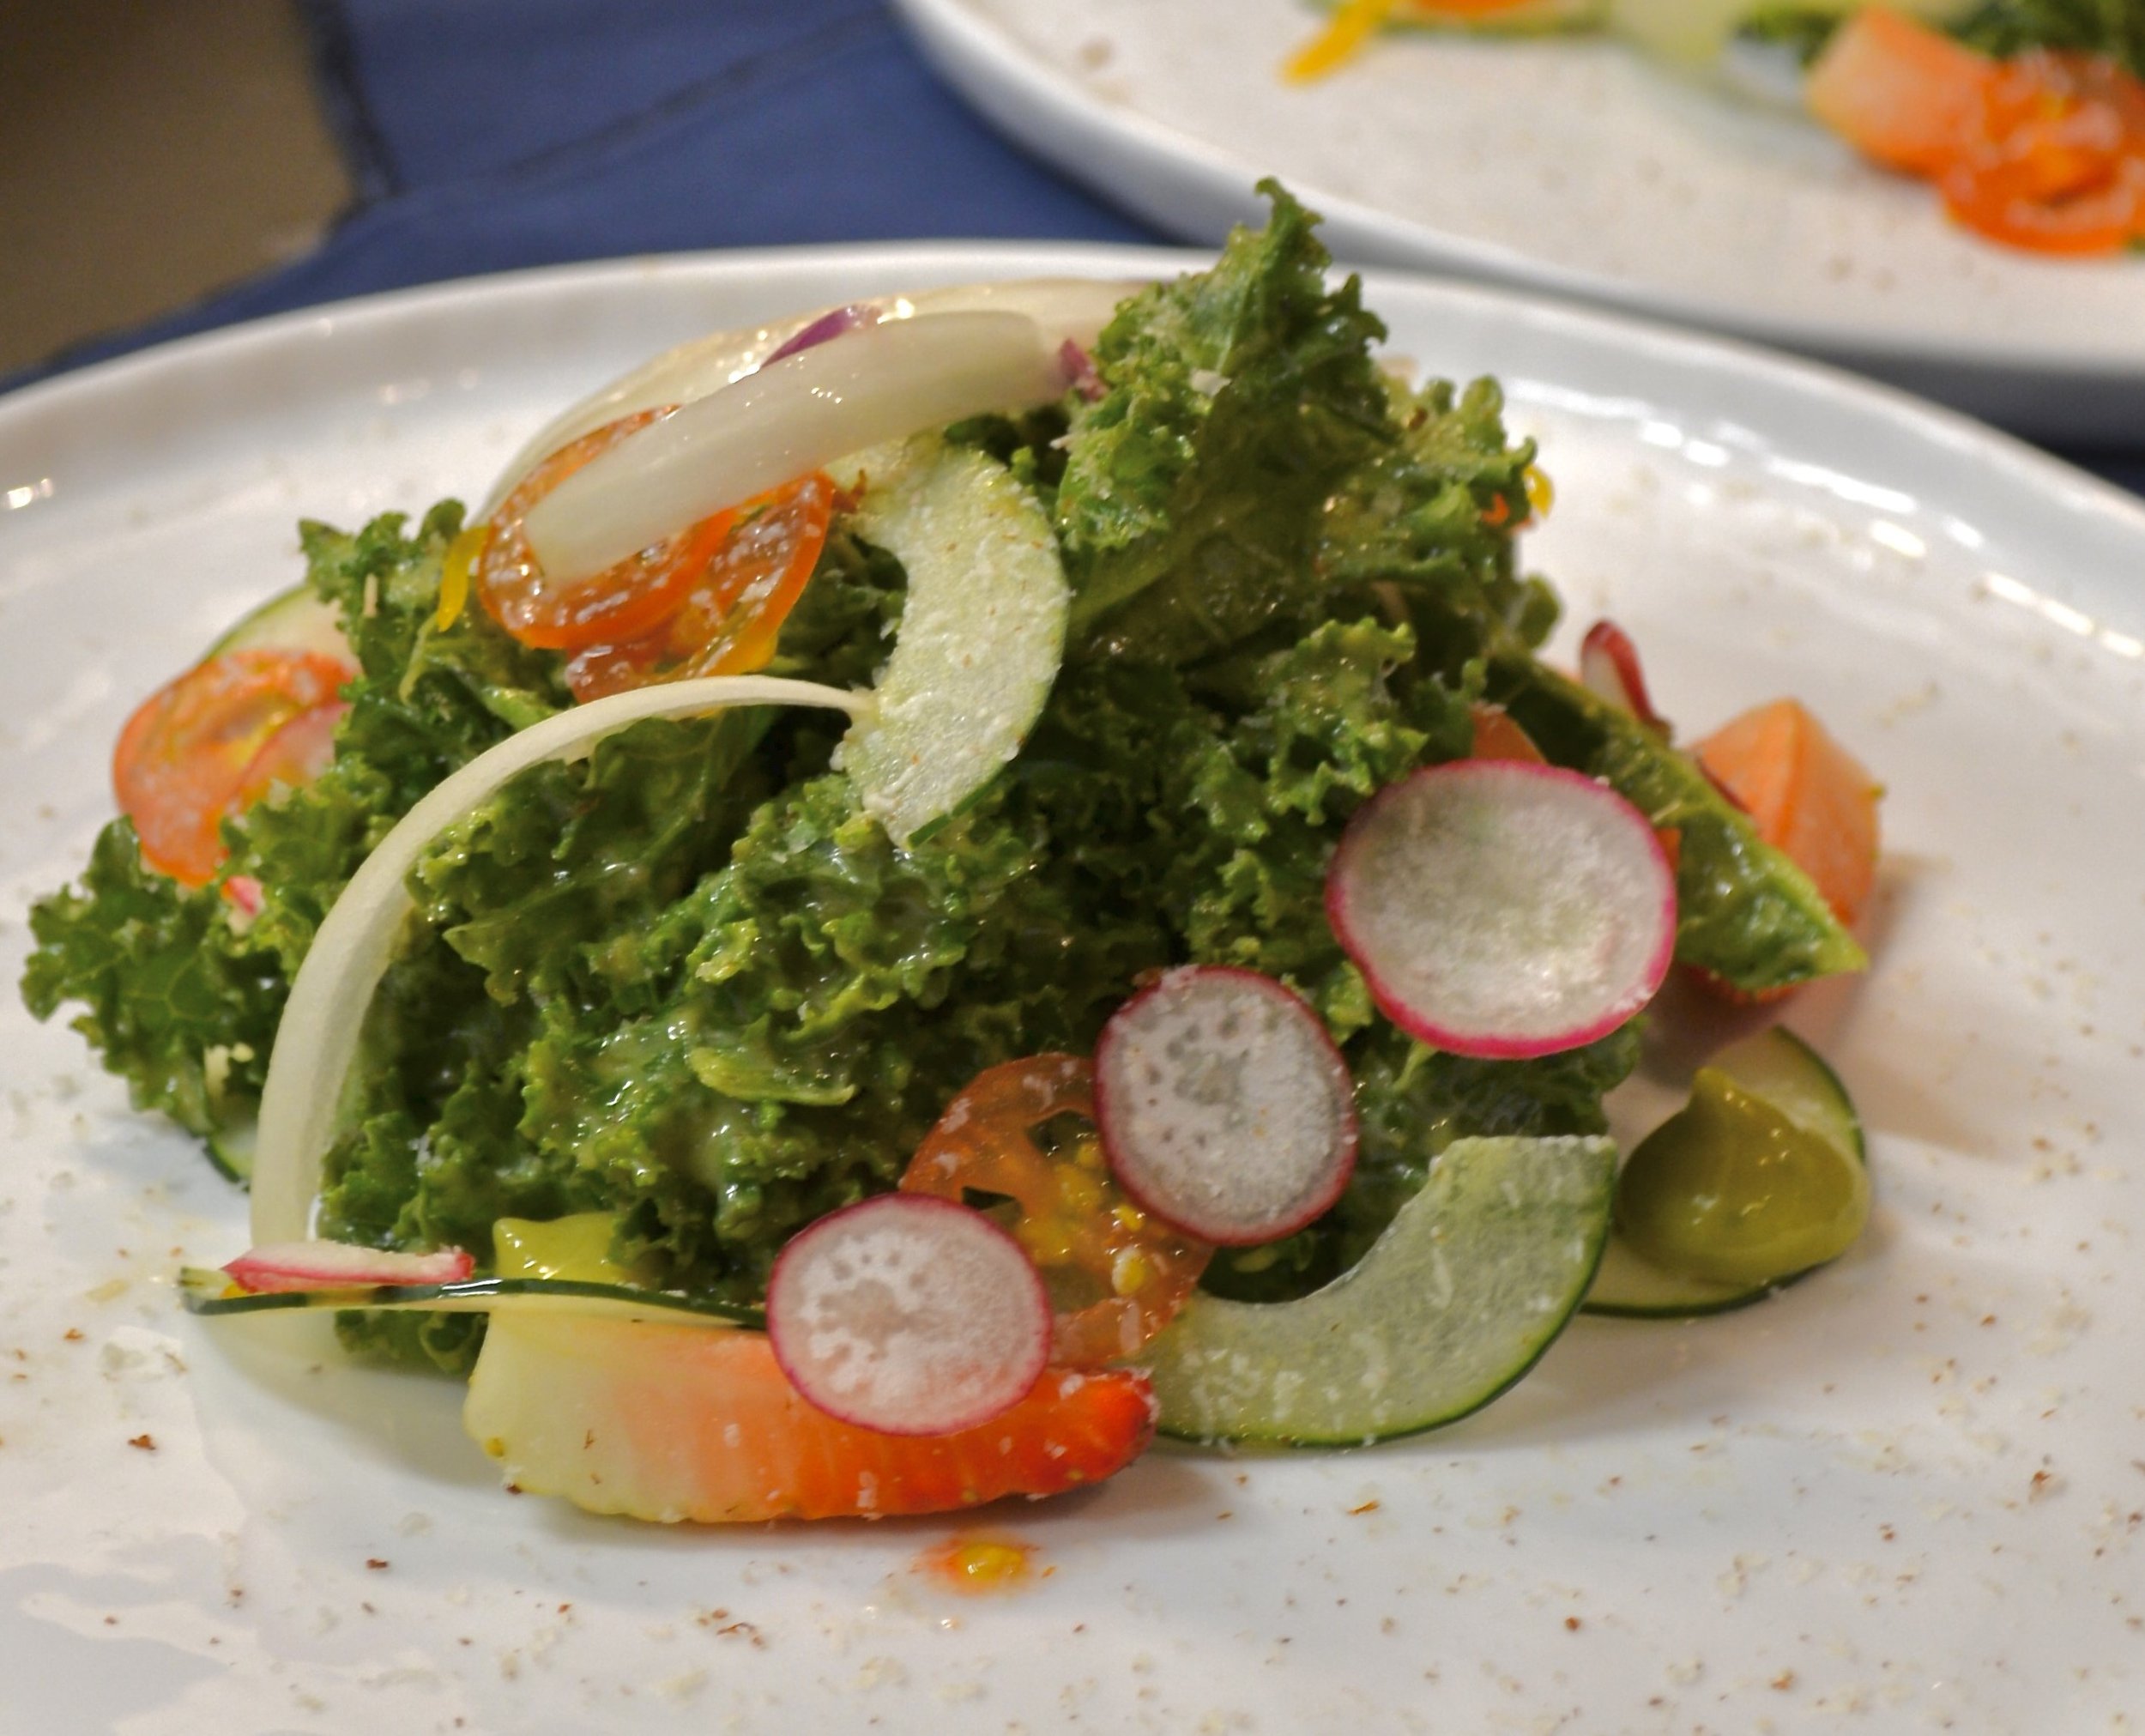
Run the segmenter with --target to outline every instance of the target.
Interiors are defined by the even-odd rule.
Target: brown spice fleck
[[[1769,1686],[1775,1691],[1786,1691],[1792,1689],[1797,1679],[1793,1670],[1783,1670],[1779,1675],[1771,1679]]]
[[[79,1342],[83,1340],[85,1335],[80,1328],[70,1327],[63,1335],[63,1340],[69,1342]]]
[[[377,1571],[387,1570],[390,1564],[387,1559],[378,1558],[368,1558],[364,1564],[369,1570]]]
[[[157,1443],[151,1434],[145,1432],[129,1439],[127,1443],[130,1447],[144,1451],[157,1451]]]
[[[1381,1506],[1381,1501],[1376,1498],[1372,1498],[1346,1510],[1352,1516],[1358,1516],[1379,1510]]]
[[[1582,1627],[1581,1619],[1575,1616],[1568,1616],[1564,1618],[1563,1624],[1567,1630],[1576,1632]]]

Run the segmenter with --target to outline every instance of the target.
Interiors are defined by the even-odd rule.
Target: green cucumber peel
[[[1356,1266],[1314,1294],[1284,1304],[1242,1304],[1199,1293],[1147,1352],[1163,1433],[1192,1440],[1306,1446],[1359,1445],[1438,1427],[1472,1413],[1506,1391],[1533,1366],[1574,1314],[1592,1280],[1608,1234],[1616,1164],[1614,1141],[1597,1136],[1463,1138],[1439,1153],[1425,1184]]]
[[[221,1270],[186,1267],[180,1273],[179,1291],[187,1311],[206,1316],[240,1316],[291,1310],[393,1310],[417,1312],[620,1315],[673,1323],[764,1329],[764,1314],[759,1309],[595,1281],[557,1279],[481,1277],[443,1284],[332,1286],[302,1290],[253,1292],[237,1290]]]
[[[353,657],[340,624],[341,616],[335,606],[323,600],[305,584],[277,593],[242,617],[211,645],[203,661],[236,650],[262,649],[316,653],[349,662]]]
[[[1037,499],[1007,468],[987,454],[929,434],[860,455],[839,468],[865,489],[849,527],[902,562],[909,585],[892,652],[874,690],[875,708],[844,737],[837,763],[856,785],[865,808],[903,848],[958,811],[1014,757],[1048,699],[1062,659],[1070,593],[1054,530]]]

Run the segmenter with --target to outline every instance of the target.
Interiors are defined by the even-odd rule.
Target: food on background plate
[[[1895,0],[1885,6],[1842,0],[1343,0],[1323,31],[1287,63],[1295,81],[1324,76],[1356,56],[1381,28],[1408,27],[1507,33],[1605,29],[1674,64],[1711,68],[1743,93],[1804,110],[1880,166],[1931,180],[1950,216],[1977,233],[2004,245],[2056,255],[2105,255],[2145,245],[2145,10],[2130,0]]]
[[[1096,1482],[1136,1460],[1157,1430],[1201,1440],[1355,1444],[1449,1422],[1520,1379],[1616,1261],[1644,1293],[1627,1311],[1691,1314],[1755,1298],[1845,1250],[1868,1209],[1859,1134],[1837,1079],[1785,1033],[1725,1054],[1622,1189],[1602,1100],[1636,1062],[1641,1019],[1673,958],[1737,995],[1767,996],[1867,963],[1835,904],[1875,861],[1874,789],[1798,707],[1727,730],[1720,765],[1674,746],[1625,635],[1602,623],[1575,677],[1540,660],[1556,603],[1517,563],[1517,536],[1549,499],[1532,444],[1507,437],[1495,384],[1399,384],[1355,281],[1332,282],[1308,215],[1275,187],[1272,222],[1174,283],[1014,283],[883,299],[685,345],[562,415],[511,465],[477,522],[452,502],[347,532],[305,525],[308,587],[257,611],[129,723],[115,772],[125,813],[100,834],[82,882],[39,903],[23,993],[40,1018],[64,1004],[142,1108],[167,1114],[251,1187],[252,1248],[182,1286],[202,1315],[329,1308],[351,1351],[468,1375],[467,1428],[519,1488],[654,1520],[931,1513]],[[1725,1226],[1705,1210],[1728,1174],[1746,1211]]]

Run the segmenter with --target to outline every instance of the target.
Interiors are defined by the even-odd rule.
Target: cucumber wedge
[[[1428,1182],[1356,1266],[1322,1290],[1293,1303],[1253,1305],[1199,1294],[1149,1351],[1163,1432],[1205,1442],[1260,1442],[1296,1446],[1362,1444],[1449,1424],[1490,1402],[1526,1373],[1566,1324],[1590,1283],[1609,1230],[1616,1149],[1607,1138],[1502,1138],[1458,1140],[1437,1157]]]
[[[206,1148],[213,1166],[227,1179],[242,1186],[249,1184],[253,1170],[257,1134],[257,1122],[250,1117],[243,1121],[217,1128],[206,1136]]]
[[[1829,1140],[1867,1164],[1864,1133],[1851,1098],[1834,1070],[1803,1040],[1777,1025],[1729,1046],[1708,1062],[1807,1130]],[[1582,1310],[1588,1314],[1638,1319],[1686,1319],[1731,1311],[1756,1304],[1808,1275],[1815,1267],[1758,1284],[1732,1285],[1668,1270],[1640,1257],[1613,1233]]]
[[[236,1290],[221,1270],[186,1267],[180,1272],[180,1294],[188,1311],[207,1316],[234,1316],[289,1310],[378,1310],[444,1313],[565,1314],[663,1321],[673,1324],[764,1328],[764,1316],[758,1309],[705,1301],[625,1285],[572,1279],[500,1277],[476,1278],[450,1284],[360,1286],[254,1293]]]
[[[924,436],[861,456],[848,467],[865,492],[849,522],[858,535],[893,553],[907,572],[908,592],[894,649],[875,691],[876,711],[857,722],[843,741],[839,761],[895,843],[903,846],[955,811],[1013,758],[1048,697],[1062,657],[1069,590],[1052,527],[1035,496],[1004,465],[979,451]]]
[[[240,619],[208,649],[207,658],[245,649],[267,649],[316,653],[347,661],[351,654],[341,628],[339,610],[317,596],[309,586],[301,584],[276,594]]]

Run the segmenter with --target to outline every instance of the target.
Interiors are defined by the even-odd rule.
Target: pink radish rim
[[[1653,705],[1636,645],[1627,632],[1610,619],[1598,620],[1588,630],[1581,644],[1580,666],[1582,683],[1604,699],[1609,698],[1587,676],[1586,664],[1590,656],[1598,656],[1607,660],[1622,692],[1622,706],[1643,723],[1665,735],[1672,733],[1671,727]]]
[[[1352,1177],[1360,1143],[1352,1074],[1323,1023],[1302,996],[1272,977],[1245,967],[1225,965],[1192,965],[1175,967],[1135,993],[1114,1013],[1097,1038],[1091,1075],[1097,1128],[1114,1178],[1139,1207],[1204,1241],[1227,1247],[1258,1246],[1278,1240],[1316,1220],[1338,1201]],[[1213,1229],[1187,1221],[1141,1184],[1121,1162],[1109,1130],[1112,1120],[1108,1083],[1110,1050],[1122,1039],[1121,1019],[1190,974],[1238,979],[1268,998],[1286,1003],[1314,1035],[1337,1080],[1340,1124],[1333,1177],[1329,1188],[1277,1226],[1252,1231]]]
[[[1048,1368],[1055,1320],[1041,1273],[1015,1238],[990,1219],[964,1204],[928,1195],[894,1193],[873,1196],[842,1207],[819,1219],[793,1237],[777,1255],[770,1273],[766,1297],[769,1340],[775,1359],[794,1389],[808,1404],[836,1419],[882,1435],[913,1437],[945,1437],[986,1424],[1015,1407],[1027,1397]],[[947,1420],[934,1418],[927,1425],[887,1423],[838,1400],[830,1403],[814,1391],[819,1383],[814,1372],[801,1370],[788,1352],[787,1340],[801,1328],[784,1324],[776,1297],[795,1259],[810,1255],[809,1243],[840,1221],[867,1213],[881,1214],[891,1209],[914,1215],[927,1212],[950,1214],[1003,1243],[1014,1257],[1016,1269],[1025,1277],[1030,1296],[1032,1319],[1038,1323],[1031,1354],[1006,1363],[1018,1379],[1017,1387],[1008,1381],[1009,1397],[982,1402]]]
[[[1568,1051],[1604,1037],[1628,1020],[1657,995],[1672,961],[1677,933],[1675,875],[1659,838],[1642,812],[1604,782],[1569,768],[1508,760],[1457,760],[1421,768],[1378,791],[1350,819],[1328,865],[1324,898],[1329,925],[1343,949],[1361,971],[1381,1012],[1408,1033],[1434,1048],[1477,1059],[1522,1060]],[[1662,932],[1642,973],[1643,988],[1617,1001],[1592,1020],[1542,1038],[1510,1038],[1445,1026],[1412,1010],[1397,997],[1375,965],[1351,942],[1344,867],[1354,842],[1381,808],[1420,781],[1455,778],[1545,778],[1563,782],[1622,807],[1644,834],[1664,888]]]
[[[352,1243],[323,1241],[267,1244],[247,1251],[224,1265],[222,1272],[245,1290],[257,1294],[394,1285],[456,1283],[470,1278],[475,1267],[472,1255],[454,1248],[417,1253],[378,1249]]]

